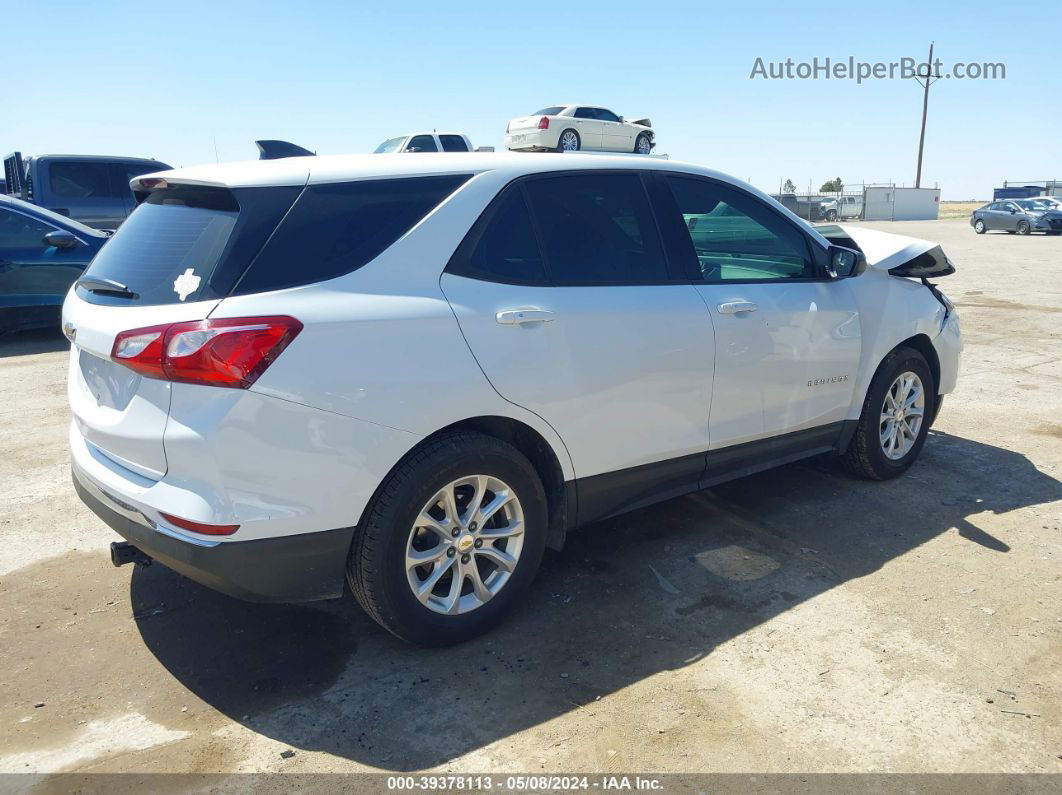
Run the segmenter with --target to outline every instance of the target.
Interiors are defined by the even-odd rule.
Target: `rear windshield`
[[[203,292],[230,238],[241,209],[230,191],[215,189],[173,188],[154,192],[136,209],[96,256],[86,274],[111,280],[127,287],[137,297],[121,299],[119,303],[161,304],[198,299]],[[84,290],[79,291],[88,300],[92,300]]]
[[[551,106],[537,111],[529,115],[538,116],[542,115],[551,116],[560,114],[566,106]]]
[[[117,282],[134,295],[77,288],[80,298],[98,304],[168,304],[259,292],[315,283],[351,272],[377,257],[469,178],[469,174],[374,180],[311,186],[234,189],[175,187],[154,191],[131,215],[93,260],[85,275]]]

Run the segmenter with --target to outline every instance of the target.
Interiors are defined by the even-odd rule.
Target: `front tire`
[[[526,593],[540,564],[545,545],[547,514],[545,492],[533,466],[516,448],[496,438],[475,432],[458,431],[439,435],[408,455],[390,474],[373,497],[356,532],[348,562],[347,579],[358,602],[372,618],[401,639],[424,646],[441,646],[463,641],[493,628]]]
[[[896,477],[907,471],[917,458],[925,442],[929,427],[935,413],[936,387],[930,367],[922,354],[913,348],[899,347],[888,354],[882,362],[870,385],[856,430],[843,457],[846,467],[855,474],[871,480],[884,480]]]
[[[836,221],[838,216],[836,212],[832,210],[826,212],[825,220],[832,222]]]
[[[569,151],[579,151],[581,147],[581,140],[577,132],[573,129],[568,128],[562,131],[558,139],[558,145],[556,151],[560,152]]]
[[[986,231],[986,226],[983,220],[979,219],[974,223],[974,229],[977,234],[984,234]]]
[[[1031,226],[1026,220],[1022,220],[1018,222],[1016,232],[1020,235],[1029,235],[1031,231]]]
[[[641,133],[637,136],[633,153],[647,155],[651,153],[652,147],[652,141],[650,136],[646,133]]]

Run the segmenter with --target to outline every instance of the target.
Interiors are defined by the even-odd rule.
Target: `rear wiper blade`
[[[92,292],[112,294],[136,299],[139,295],[132,291],[125,285],[115,280],[100,277],[90,276],[83,276],[77,281],[76,285]]]

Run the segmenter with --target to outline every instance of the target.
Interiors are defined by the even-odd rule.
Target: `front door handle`
[[[746,312],[753,312],[758,309],[758,305],[752,302],[740,301],[722,303],[718,307],[720,314],[734,314]]]
[[[554,318],[554,313],[550,311],[532,308],[527,309],[522,309],[501,311],[496,314],[496,319],[499,324],[508,325],[518,325],[541,322],[551,322]]]

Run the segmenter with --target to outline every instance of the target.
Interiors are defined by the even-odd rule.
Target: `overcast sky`
[[[175,165],[255,156],[255,138],[287,139],[322,153],[369,152],[386,137],[426,128],[466,131],[475,144],[501,147],[506,120],[554,103],[583,102],[604,105],[629,118],[648,115],[658,132],[658,151],[732,174],[772,193],[787,178],[804,191],[838,175],[848,185],[866,181],[914,184],[922,90],[911,80],[749,79],[756,60],[889,62],[908,57],[924,60],[931,38],[946,72],[956,63],[1003,62],[1004,80],[942,79],[932,87],[922,185],[941,187],[945,199],[986,199],[1003,180],[1062,179],[1062,3],[1011,4],[998,2],[914,3],[625,2],[427,3],[284,2],[52,2],[4,2],[6,74],[4,103],[0,108],[0,151],[151,156]]]

